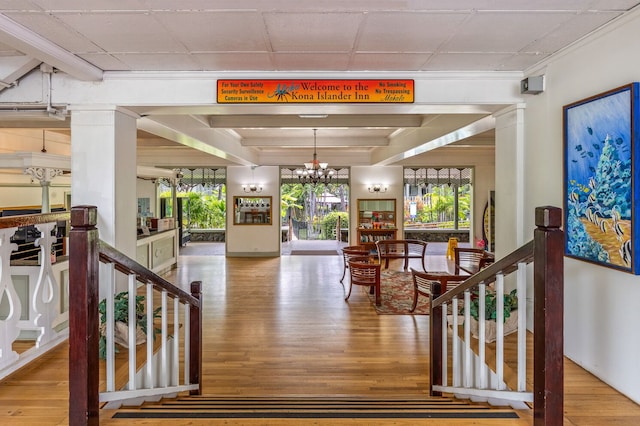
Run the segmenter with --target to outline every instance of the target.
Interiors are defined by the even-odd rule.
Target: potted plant
[[[488,290],[485,294],[485,338],[488,343],[494,342],[496,339],[497,299],[496,293]],[[505,336],[514,332],[517,330],[517,307],[518,305],[517,290],[513,289],[510,293],[503,294],[504,306],[504,322],[503,331]],[[473,337],[477,338],[479,334],[479,327],[478,323],[479,317],[480,300],[478,291],[474,291],[470,302],[471,330]],[[464,315],[465,311],[464,305],[460,310],[460,315]]]
[[[114,296],[114,310],[115,332],[114,340],[117,344],[126,348],[128,347],[128,323],[129,295],[127,291],[123,291]],[[137,336],[136,340],[137,344],[141,344],[146,341],[147,329],[147,317],[144,302],[145,297],[141,295],[136,295],[135,299],[136,309],[136,329]],[[106,359],[106,299],[103,299],[98,306],[100,317],[100,328],[99,355],[101,359]],[[153,318],[159,317],[161,308],[159,307],[153,311]],[[153,337],[160,330],[154,328]],[[115,352],[119,352],[117,346]]]

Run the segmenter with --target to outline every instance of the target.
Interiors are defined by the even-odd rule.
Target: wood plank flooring
[[[344,302],[344,288],[338,281],[342,274],[342,259],[338,256],[285,256],[267,259],[227,258],[220,256],[180,257],[180,267],[168,274],[168,279],[187,289],[191,281],[202,280],[204,300],[204,394],[233,397],[311,397],[418,398],[428,395],[428,316],[408,315],[384,316],[376,314],[364,290],[355,287],[349,302]],[[68,346],[64,344],[43,358],[0,383],[0,425],[68,425]],[[640,407],[567,360],[565,380],[565,425],[583,426],[608,424],[625,425],[640,425]],[[289,420],[244,419],[238,423],[225,420],[151,420],[111,419],[112,411],[103,410],[100,424],[110,425],[129,424],[199,424],[296,425],[300,424],[337,425],[416,424],[416,420],[293,419]],[[419,424],[458,425],[529,425],[533,423],[531,412],[522,411],[520,420],[420,420]],[[444,258],[435,256],[427,261],[429,269],[442,270]]]

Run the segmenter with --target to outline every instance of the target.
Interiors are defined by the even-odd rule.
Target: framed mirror
[[[258,197],[246,197],[234,196],[234,225],[271,225],[272,211],[272,196]]]

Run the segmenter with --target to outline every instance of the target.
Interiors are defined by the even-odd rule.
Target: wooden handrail
[[[15,216],[0,217],[0,229],[35,225],[60,221],[66,221],[70,219],[70,212],[55,212],[53,213],[35,214]]]
[[[99,240],[99,252],[100,260],[104,263],[113,263],[117,270],[127,275],[134,274],[139,281],[153,284],[155,289],[167,291],[170,296],[178,298],[181,302],[189,304],[200,309],[200,300],[194,297],[190,294],[182,290],[133,260],[102,240]]]
[[[502,274],[506,275],[518,269],[518,263],[531,263],[534,259],[534,241],[532,240],[514,251],[505,257],[473,275],[470,275],[468,279],[452,290],[435,298],[432,303],[432,307],[436,307],[442,304],[462,295],[466,291],[474,287],[483,282],[488,283],[495,281],[496,275]]]
[[[99,261],[113,264],[116,270],[128,275],[135,275],[137,280],[148,284],[189,305],[190,313],[190,345],[189,376],[190,384],[199,384],[199,389],[190,393],[201,394],[202,386],[200,380],[202,376],[202,304],[201,281],[191,283],[191,294],[187,293],[144,267],[106,243],[99,240],[97,227],[97,210],[95,206],[77,206],[72,208],[71,215],[69,282],[69,304],[70,308],[69,321],[70,334],[69,341],[69,425],[97,425],[99,421],[99,353],[98,349],[99,335],[99,314],[98,310],[99,296]]]

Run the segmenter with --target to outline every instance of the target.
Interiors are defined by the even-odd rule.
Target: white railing
[[[450,304],[446,302],[442,303],[442,384],[431,386],[434,391],[454,394],[457,398],[488,402],[494,405],[507,405],[521,409],[529,408],[525,403],[533,403],[533,391],[527,391],[526,381],[527,365],[527,355],[526,351],[527,335],[526,323],[527,313],[526,293],[527,283],[526,263],[520,262],[515,271],[516,281],[517,311],[513,311],[510,315],[517,315],[516,346],[517,359],[512,361],[516,364],[517,376],[517,384],[512,385],[513,389],[505,382],[504,368],[507,361],[505,354],[505,332],[504,297],[496,297],[496,321],[485,318],[485,297],[490,291],[499,296],[505,294],[505,275],[501,273],[495,274],[495,282],[481,282],[473,295],[478,299],[478,321],[472,319],[471,310],[462,308],[471,305],[472,289],[468,289],[452,299]],[[496,357],[491,368],[487,360],[487,348],[490,343]],[[487,339],[487,326],[495,327],[495,341]],[[487,289],[488,284],[494,284],[494,289]],[[450,370],[448,364],[449,358],[452,364]]]
[[[68,276],[69,262],[64,258],[53,261],[51,254],[56,239],[53,235],[59,220],[68,220],[68,213],[54,213],[52,214],[23,216],[19,218],[3,218],[0,223],[0,378],[4,378],[45,353],[65,340],[69,336],[68,321]],[[34,225],[41,235],[34,243],[37,258],[30,261],[11,261],[11,256],[19,247],[10,241],[19,228],[28,225]],[[24,343],[20,346],[26,349],[20,353],[13,348],[18,340]]]
[[[99,393],[99,401],[106,404],[103,408],[117,408],[123,404],[138,405],[149,400],[157,400],[161,397],[174,397],[181,392],[200,390],[200,383],[190,383],[190,361],[193,344],[191,330],[192,300],[195,306],[199,305],[200,283],[192,283],[192,295],[178,290],[171,294],[155,282],[146,281],[152,273],[129,259],[126,265],[118,261],[118,252],[101,241],[100,246],[100,259],[103,265],[100,269],[100,282],[106,284],[105,293],[106,321],[103,327],[106,346],[106,359],[101,363],[104,369],[105,385]],[[115,315],[116,294],[120,294],[117,289],[124,282],[127,288],[124,293],[128,301],[127,324],[139,324],[141,320],[146,320],[146,334],[133,327],[127,327],[125,336],[119,336]],[[137,310],[138,303],[129,303],[137,298],[144,305],[143,312]]]

